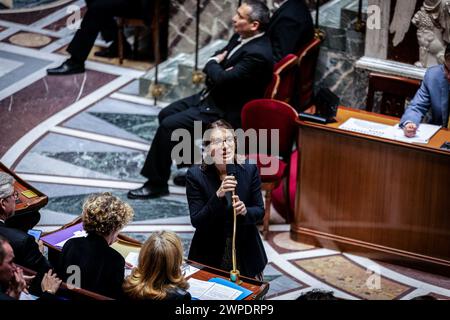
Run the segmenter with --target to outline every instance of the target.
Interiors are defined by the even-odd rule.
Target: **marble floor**
[[[0,145],[0,161],[14,170],[21,177],[49,196],[49,203],[41,212],[42,218],[37,228],[50,232],[80,215],[82,200],[91,193],[109,191],[126,200],[126,191],[139,186],[144,180],[139,173],[156,129],[158,113],[173,97],[157,104],[142,95],[141,78],[152,65],[135,65],[131,62],[120,66],[116,61],[88,60],[86,74],[60,77],[48,77],[44,69],[58,64],[66,58],[62,51],[74,33],[60,24],[67,16],[66,6],[71,2],[84,7],[84,1],[71,1],[63,5],[41,10],[35,15],[0,12]],[[271,287],[266,299],[293,300],[303,292],[316,288],[333,291],[336,296],[346,299],[410,299],[418,295],[429,294],[445,299],[450,299],[450,278],[377,262],[366,258],[323,248],[313,247],[290,240],[288,225],[274,212],[268,240],[264,242],[269,261],[264,274]],[[185,252],[187,252],[194,230],[190,223],[184,188],[178,187],[170,183],[170,195],[156,200],[141,201],[137,200],[129,201],[136,213],[134,221],[123,230],[128,235],[143,242],[153,231],[164,229],[176,231],[183,240]],[[171,74],[173,65],[168,62],[167,74]],[[372,285],[370,281],[375,275],[379,281]]]

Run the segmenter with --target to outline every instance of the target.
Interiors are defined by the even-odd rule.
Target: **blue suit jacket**
[[[432,118],[431,123],[438,125],[447,126],[449,111],[448,106],[449,84],[445,76],[444,67],[443,65],[438,65],[429,68],[426,72],[421,86],[402,117],[400,122],[401,126],[406,121],[411,121],[418,125],[431,107],[432,113]]]

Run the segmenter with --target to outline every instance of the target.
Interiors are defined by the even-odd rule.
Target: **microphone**
[[[227,176],[232,176],[236,177],[236,168],[235,164],[231,163],[232,164],[226,164],[226,172]],[[231,192],[226,192],[225,195],[227,201],[227,205],[230,206],[232,206],[233,202],[232,201],[232,197],[233,193]]]

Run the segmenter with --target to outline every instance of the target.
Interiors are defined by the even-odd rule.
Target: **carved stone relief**
[[[444,62],[444,56],[446,44],[449,42],[450,24],[450,0],[424,0],[422,7],[413,17],[412,22],[418,29],[417,32],[417,37],[419,45],[419,60],[414,64],[419,67],[429,67],[433,65],[439,64]]]

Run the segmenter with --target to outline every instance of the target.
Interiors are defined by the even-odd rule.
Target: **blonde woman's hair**
[[[128,203],[124,202],[117,197],[108,192],[91,195],[85,201],[83,205],[82,219],[84,230],[89,233],[93,233],[105,236],[109,235],[118,230],[122,229],[134,216],[134,211]]]
[[[171,289],[180,288],[185,289],[189,286],[181,271],[181,267],[183,260],[183,251],[181,242],[179,238],[174,232],[168,231],[161,231],[152,234],[143,245],[140,252],[138,266],[133,270],[131,275],[125,281],[123,287],[125,292],[130,298],[137,299],[143,299],[162,300],[167,296],[167,292]]]

